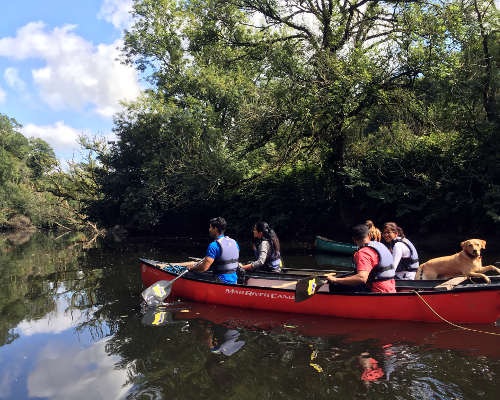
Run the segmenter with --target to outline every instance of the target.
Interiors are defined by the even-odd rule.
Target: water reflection
[[[35,232],[29,240],[22,239],[17,246],[3,237],[0,262],[0,399],[26,399],[36,397],[53,399],[96,398],[100,399],[277,398],[353,398],[369,396],[382,399],[445,398],[471,398],[496,399],[500,388],[500,343],[498,337],[457,329],[446,324],[392,321],[372,321],[260,311],[170,299],[171,304],[155,309],[142,310],[142,286],[138,258],[182,259],[195,254],[198,247],[183,239],[145,238],[124,240],[119,243],[103,240],[89,244],[89,240],[72,234],[59,237]],[[469,327],[500,333],[500,326],[478,326]],[[307,254],[300,256],[299,261],[314,259]]]
[[[44,346],[39,349],[35,355],[35,360],[27,380],[28,397],[37,397],[66,400],[71,399],[106,398],[111,394],[116,398],[123,398],[130,388],[126,383],[127,379],[127,371],[115,369],[115,364],[119,360],[119,356],[109,356],[106,351],[108,340],[104,339],[96,342],[86,349],[76,345],[70,345],[56,341],[50,341]]]
[[[85,314],[77,310],[67,309],[72,300],[68,297],[59,297],[55,302],[57,308],[43,318],[23,320],[14,330],[18,342],[2,349],[0,361],[0,398],[22,398],[35,397],[57,399],[85,399],[89,397],[104,398],[110,393],[121,393],[122,398],[129,389],[126,384],[127,372],[123,370],[116,370],[115,365],[120,356],[111,356],[107,353],[108,339],[94,341],[86,335],[79,336],[76,341],[74,333]]]
[[[154,332],[167,332],[168,341],[175,341],[168,347],[196,348],[198,363],[204,368],[192,372],[196,377],[206,373],[214,387],[205,394],[214,394],[223,387],[217,377],[227,373],[231,376],[232,388],[231,393],[237,393],[247,385],[264,386],[261,391],[254,389],[255,398],[266,395],[281,398],[293,395],[294,391],[317,398],[325,398],[333,394],[350,397],[355,393],[362,395],[375,392],[381,398],[449,397],[462,398],[480,383],[484,389],[483,398],[495,398],[496,378],[500,372],[498,360],[500,353],[498,337],[459,330],[443,323],[429,323],[390,321],[372,321],[260,311],[190,302],[179,302],[163,308],[161,312],[168,310],[168,324]],[[219,329],[224,332],[236,332],[235,337],[244,342],[230,357],[216,359],[208,350],[213,347],[212,334]],[[191,373],[193,366],[186,365],[183,357],[178,357],[174,365],[165,369],[143,372],[148,380],[159,373],[169,380],[170,371],[184,372],[191,383],[193,393],[198,389]],[[200,348],[181,332],[193,332],[195,341],[203,344]],[[474,326],[500,333],[494,326]],[[451,377],[459,370],[462,377],[457,381]],[[209,369],[216,366],[218,373]],[[158,389],[162,383],[154,382]],[[273,384],[266,383],[265,377]]]

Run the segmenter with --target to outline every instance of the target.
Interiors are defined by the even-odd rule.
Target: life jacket
[[[368,369],[364,370],[361,376],[361,380],[366,381],[376,381],[383,377],[385,374],[381,367],[379,367],[377,361],[372,358],[370,360],[371,364],[372,362],[372,367]]]
[[[220,256],[215,259],[213,263],[213,270],[214,274],[228,274],[236,272],[238,266],[239,252],[238,247],[236,241],[226,236],[222,236],[216,240],[220,247],[221,252]]]
[[[360,249],[364,247],[368,247],[373,250],[378,254],[379,258],[379,262],[370,272],[367,281],[367,283],[377,282],[389,280],[393,279],[395,275],[395,269],[393,265],[393,259],[391,254],[385,245],[375,241],[370,241],[369,243],[365,243],[360,246]]]
[[[410,251],[410,258],[401,258],[399,263],[396,267],[396,272],[408,271],[413,272],[418,270],[419,264],[418,254],[413,244],[407,239],[395,238],[390,244],[390,250],[392,251],[396,243],[401,243],[405,244]]]
[[[268,252],[265,262],[262,268],[270,272],[278,270],[281,267],[282,263],[279,251],[277,255],[273,253],[271,254]],[[258,247],[262,241],[270,241],[266,239],[260,239],[262,240],[253,245],[253,250],[256,258],[257,260],[259,256]]]

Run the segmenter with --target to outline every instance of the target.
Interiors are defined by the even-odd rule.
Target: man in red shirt
[[[361,248],[354,254],[354,261],[357,267],[356,274],[352,276],[341,278],[337,278],[333,276],[328,276],[327,278],[330,285],[330,292],[373,292],[396,293],[394,277],[395,270],[392,264],[392,255],[386,247],[378,242],[371,242],[369,236],[369,231],[366,225],[361,224],[354,227],[352,231],[354,242]]]

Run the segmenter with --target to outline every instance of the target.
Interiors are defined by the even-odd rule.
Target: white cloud
[[[28,124],[19,130],[24,136],[41,138],[47,142],[56,150],[68,152],[78,148],[77,140],[78,136],[83,133],[87,136],[91,136],[91,131],[88,129],[76,129],[68,125],[64,125],[64,121],[58,121],[53,125],[40,125]]]
[[[27,389],[29,398],[39,397],[48,398],[55,400],[99,398],[100,399],[124,399],[131,386],[127,381],[128,377],[127,370],[116,368],[116,363],[120,361],[120,357],[107,354],[106,349],[108,339],[104,339],[95,343],[90,348],[81,348],[81,346],[68,346],[60,342],[50,342],[44,347],[40,349],[36,355],[36,361],[29,373],[27,380]]]
[[[120,64],[116,59],[120,53],[117,47],[121,47],[123,42],[120,38],[111,44],[100,44],[95,46],[90,42],[72,32],[77,25],[68,25],[48,31],[42,22],[32,22],[21,28],[16,33],[16,37],[6,37],[0,40],[0,55],[20,60],[31,58],[43,59],[46,63],[45,67],[32,70],[33,79],[39,90],[40,98],[54,109],[60,109],[71,108],[80,110],[89,104],[93,105],[92,110],[104,118],[110,118],[113,114],[121,109],[119,102],[123,100],[133,100],[139,95],[140,89],[137,79],[138,74],[134,69]]]
[[[58,334],[72,328],[76,327],[81,316],[82,312],[78,310],[74,310],[69,313],[65,311],[71,304],[71,299],[67,296],[58,298],[57,302],[57,306],[55,310],[47,315],[43,318],[36,320],[23,320],[16,328],[16,332],[24,336],[28,336],[45,333]]]
[[[18,70],[15,68],[7,68],[4,73],[4,79],[5,79],[8,86],[19,90],[24,90],[25,86],[25,82],[21,79],[19,78],[18,74]]]
[[[0,373],[0,398],[11,398],[12,394],[12,389],[11,391],[12,386],[15,382],[22,372],[21,361],[17,359],[18,360],[13,360],[8,364],[10,364],[8,368],[4,368]]]
[[[6,96],[6,92],[2,90],[1,86],[0,88],[0,103],[4,103],[5,101]]]
[[[104,0],[97,18],[103,19],[108,22],[112,23],[117,29],[129,29],[133,23],[133,19],[130,13],[132,9],[133,4],[133,0]]]

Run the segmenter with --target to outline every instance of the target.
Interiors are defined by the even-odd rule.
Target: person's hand
[[[327,277],[327,281],[330,283],[335,283],[336,279],[334,276],[335,275],[328,275]]]

